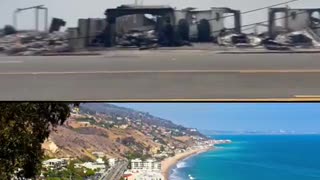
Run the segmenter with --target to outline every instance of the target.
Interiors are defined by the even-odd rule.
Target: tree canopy
[[[20,103],[0,103],[0,173],[1,179],[10,179],[14,176],[20,177],[31,178],[35,177],[41,169],[41,163],[44,153],[41,147],[42,143],[48,138],[51,131],[55,129],[58,125],[62,125],[70,115],[70,104],[66,103]]]

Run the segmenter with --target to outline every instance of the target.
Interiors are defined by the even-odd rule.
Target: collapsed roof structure
[[[126,27],[121,29],[128,29],[132,24],[132,19],[135,19],[135,21],[143,21],[144,16],[134,16],[138,14],[140,15],[149,14],[162,17],[160,24],[160,26],[164,24],[163,22],[169,22],[173,26],[176,33],[174,38],[177,38],[185,40],[194,39],[197,41],[211,41],[213,37],[218,35],[219,31],[225,29],[225,25],[224,22],[225,18],[225,14],[233,14],[230,16],[234,16],[234,27],[232,28],[235,32],[240,33],[241,31],[241,14],[239,10],[235,10],[228,8],[212,8],[208,10],[197,10],[193,8],[189,8],[181,10],[177,10],[169,6],[145,6],[127,5],[123,5],[113,9],[107,9],[105,12],[107,24],[106,37],[106,46],[114,46],[116,43],[116,35],[120,26],[116,23],[123,23]],[[121,18],[124,16],[131,16],[131,18]],[[139,23],[140,27],[147,24]],[[146,25],[152,24],[151,22]]]
[[[117,18],[122,16],[138,14],[149,14],[153,15],[164,16],[169,19],[170,22],[174,22],[174,9],[170,7],[164,6],[139,6],[123,5],[113,9],[107,9],[105,12],[107,23],[107,28],[105,45],[107,46],[111,46],[115,45],[116,39],[115,40],[116,34],[116,26]]]

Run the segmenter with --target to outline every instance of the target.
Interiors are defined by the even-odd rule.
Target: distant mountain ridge
[[[320,132],[304,132],[304,133],[292,131],[279,130],[277,131],[260,131],[254,130],[234,131],[228,130],[230,131],[224,130],[208,130],[202,129],[198,131],[204,134],[209,136],[212,135],[301,135],[316,134],[320,134]]]
[[[191,129],[195,129],[193,128],[187,128],[181,125],[178,125],[169,120],[168,120],[154,116],[147,112],[138,111],[133,109],[118,106],[110,104],[104,103],[87,103],[89,104],[83,103],[85,104],[81,104],[80,109],[83,112],[94,114],[97,113],[102,113],[110,115],[115,117],[119,116],[123,117],[123,116],[127,117],[131,119],[140,119],[145,123],[151,125],[161,126],[172,129],[176,129],[190,133],[190,135],[199,135],[197,136],[207,137],[201,133],[197,131],[190,132],[187,130]]]

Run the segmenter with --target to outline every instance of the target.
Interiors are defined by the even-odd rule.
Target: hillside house
[[[128,128],[128,124],[123,124],[125,125],[120,125],[119,128],[122,129],[127,129]]]
[[[88,169],[95,170],[99,170],[97,169],[104,170],[106,168],[105,163],[101,158],[99,158],[94,162],[86,162],[82,164],[75,164],[76,169],[77,168],[84,167]]]
[[[68,160],[62,159],[51,159],[47,160],[42,163],[44,168],[54,170],[59,170],[63,168],[67,167],[68,162],[66,161]]]

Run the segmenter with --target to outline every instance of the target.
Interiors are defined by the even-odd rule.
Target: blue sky
[[[6,24],[12,24],[12,14],[15,9],[38,5],[44,5],[49,8],[49,14],[50,18],[53,17],[64,18],[67,22],[68,27],[76,26],[78,18],[99,17],[104,17],[104,11],[108,8],[113,8],[123,4],[132,4],[135,0],[61,0],[0,0],[0,27],[2,27]],[[202,9],[207,9],[211,7],[228,7],[245,11],[288,1],[289,0],[138,0],[139,2],[143,1],[143,4],[148,5],[160,5],[158,4],[170,5],[179,9],[187,7],[194,7]],[[29,29],[34,28],[34,11],[23,12],[19,17],[19,28]],[[246,24],[253,23],[266,20],[268,11],[266,10],[248,14],[243,16],[243,23]],[[289,4],[291,8],[313,8],[320,7],[319,0],[302,0]]]
[[[238,131],[247,130],[269,131],[278,130],[294,131],[299,133],[320,132],[320,103],[316,104],[309,103],[301,104],[298,103],[294,104],[285,103],[269,104],[261,104],[263,103],[254,104],[238,103],[240,104],[222,103],[136,103],[134,104],[114,104],[120,106],[127,107],[142,111],[151,113],[153,115],[167,119],[179,124],[189,127],[194,127],[199,129],[216,130],[234,130]]]

